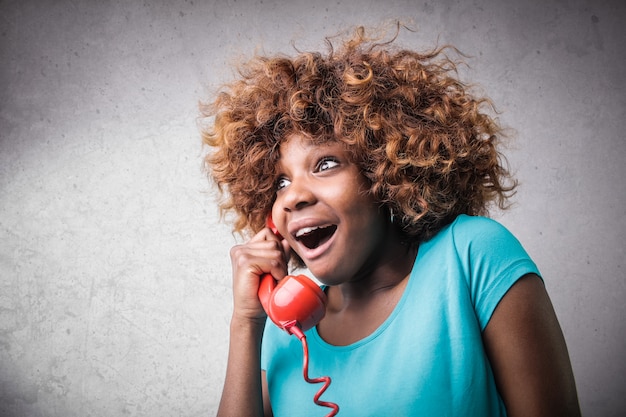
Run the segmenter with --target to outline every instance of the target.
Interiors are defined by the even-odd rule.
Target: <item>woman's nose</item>
[[[283,210],[289,212],[299,210],[307,206],[314,204],[316,200],[315,191],[313,186],[305,180],[298,180],[292,179],[291,183],[282,190],[281,202],[282,200]]]

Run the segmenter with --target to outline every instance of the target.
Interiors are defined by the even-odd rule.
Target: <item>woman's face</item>
[[[292,135],[280,148],[280,159],[278,165],[277,197],[271,212],[274,222],[293,250],[297,253],[317,279],[328,285],[335,285],[358,279],[368,272],[382,252],[387,223],[377,203],[367,193],[369,185],[357,166],[351,162],[343,144],[337,141],[317,146],[301,135]]]

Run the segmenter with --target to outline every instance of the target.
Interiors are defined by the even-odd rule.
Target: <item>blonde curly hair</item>
[[[429,238],[460,214],[486,215],[492,203],[503,209],[516,185],[497,146],[503,130],[487,110],[495,111],[489,98],[474,96],[467,85],[457,79],[457,64],[445,54],[447,50],[457,50],[447,45],[422,53],[393,46],[397,35],[388,41],[367,37],[364,28],[360,27],[336,49],[331,39],[327,39],[328,53],[300,52],[295,56],[256,56],[239,69],[239,78],[224,87],[213,102],[201,104],[201,115],[212,122],[202,130],[203,142],[211,148],[204,160],[209,177],[216,183],[222,197],[219,204],[222,213],[235,212],[234,230],[256,232],[263,227],[276,195],[276,165],[279,158],[279,147],[291,134],[298,133],[317,143],[332,141],[343,142],[369,182],[371,196],[394,213],[395,221],[409,242],[419,242]]]

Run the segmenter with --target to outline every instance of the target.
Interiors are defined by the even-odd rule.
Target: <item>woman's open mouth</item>
[[[326,242],[330,239],[337,229],[337,225],[328,225],[330,226],[318,227],[306,227],[299,230],[297,232],[295,235],[295,239],[308,249],[310,250],[315,249],[320,246]]]

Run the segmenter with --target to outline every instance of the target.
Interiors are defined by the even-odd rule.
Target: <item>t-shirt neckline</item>
[[[370,343],[384,333],[401,311],[411,291],[415,278],[417,267],[421,257],[422,244],[420,244],[411,270],[409,274],[408,281],[401,297],[391,313],[373,332],[361,339],[348,345],[334,345],[327,342],[320,336],[317,330],[317,325],[307,332],[307,336],[320,346],[326,349],[336,351],[348,351],[353,350]],[[325,292],[328,286],[321,286]]]

